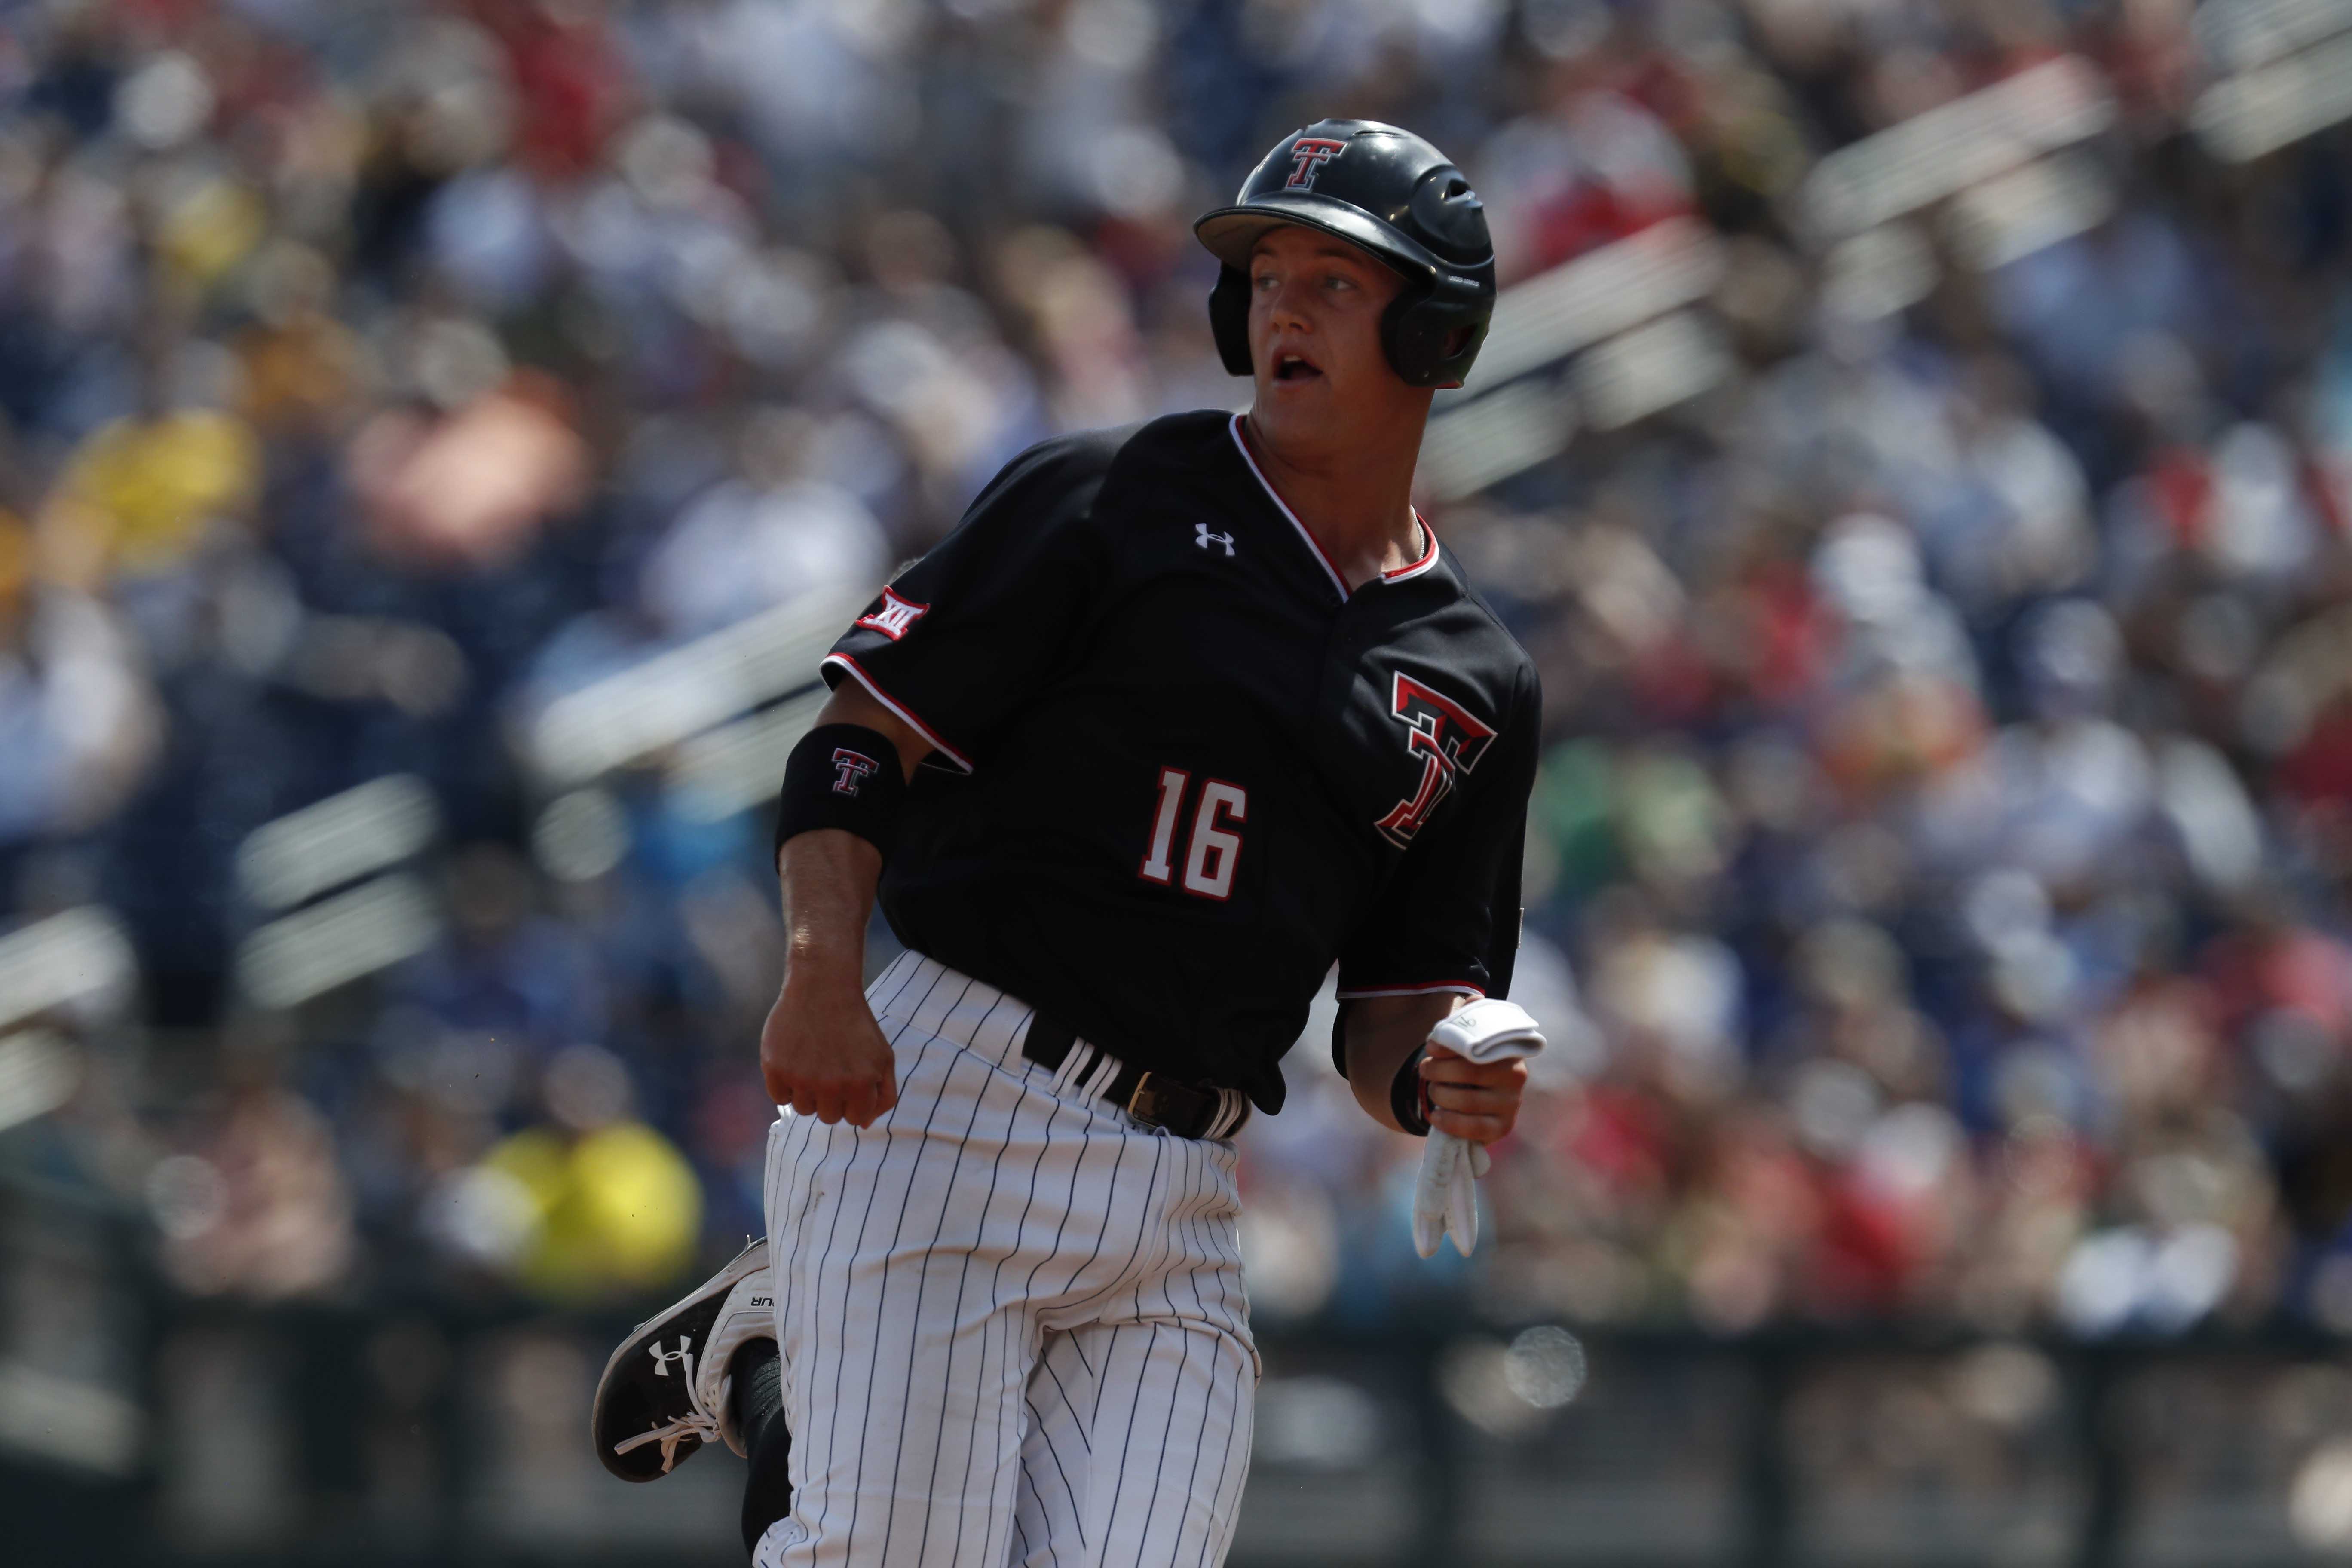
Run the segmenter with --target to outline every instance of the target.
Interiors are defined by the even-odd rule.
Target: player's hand
[[[1528,1075],[1525,1060],[1514,1058],[1484,1064],[1474,1063],[1444,1047],[1433,1044],[1428,1047],[1418,1068],[1428,1088],[1431,1126],[1476,1144],[1489,1144],[1509,1134],[1515,1123]]]
[[[774,1102],[831,1125],[845,1120],[862,1129],[897,1104],[894,1056],[853,975],[848,983],[815,976],[790,976],[764,1022],[761,1043],[761,1062],[766,1087]]]

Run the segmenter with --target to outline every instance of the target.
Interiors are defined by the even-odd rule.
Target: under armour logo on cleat
[[[1226,557],[1231,558],[1235,554],[1234,536],[1229,533],[1213,532],[1205,522],[1196,522],[1196,543],[1199,548],[1205,550],[1213,542],[1221,545]]]
[[[681,1336],[679,1347],[676,1352],[663,1352],[659,1339],[652,1342],[648,1350],[656,1362],[655,1374],[667,1377],[669,1363],[688,1362],[691,1346],[691,1336]],[[683,1375],[690,1375],[690,1370]]]

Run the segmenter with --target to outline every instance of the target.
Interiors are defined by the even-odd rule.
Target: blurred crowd
[[[2352,219],[2336,133],[2228,166],[2183,131],[2208,61],[2180,0],[7,0],[0,5],[0,910],[12,926],[97,906],[128,935],[138,975],[123,1006],[51,1012],[0,1058],[0,1172],[136,1207],[181,1289],[261,1300],[521,1292],[572,1304],[657,1293],[755,1230],[766,1123],[752,1044],[781,963],[763,809],[698,810],[649,759],[553,801],[523,738],[563,695],[809,595],[866,589],[940,535],[995,468],[1043,436],[1245,398],[1216,363],[1190,223],[1288,128],[1328,114],[1405,122],[1461,160],[1488,203],[1507,285],[1675,217],[1709,225],[1730,263],[1706,309],[1733,351],[1728,374],[1698,395],[1429,514],[1542,667],[1549,747],[1532,812],[1518,995],[1552,1030],[1528,1109],[1490,1184],[1496,1242],[1474,1261],[1414,1259],[1403,1218],[1417,1146],[1373,1129],[1328,1068],[1328,1010],[1290,1058],[1291,1107],[1247,1134],[1248,1264],[1259,1311],[1378,1320],[1459,1289],[1507,1317],[1748,1327],[1898,1320],[2093,1334],[2299,1320],[2352,1332]],[[1947,261],[1901,310],[1842,305],[1796,197],[1822,154],[2066,51],[2103,74],[2117,109],[2088,153],[2116,196],[2101,222],[1982,268]],[[439,826],[415,873],[437,914],[407,957],[297,1006],[265,1005],[235,956],[268,915],[237,877],[239,846],[284,814],[394,773],[424,781]]]

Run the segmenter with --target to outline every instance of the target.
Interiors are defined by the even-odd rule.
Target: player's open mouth
[[[1321,375],[1321,370],[1302,355],[1289,353],[1277,354],[1273,379],[1279,381],[1299,380]]]

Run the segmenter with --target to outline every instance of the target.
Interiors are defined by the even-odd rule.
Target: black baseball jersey
[[[1430,991],[1501,994],[1517,949],[1521,838],[1538,757],[1538,695],[1534,668],[1426,528],[1423,558],[1350,593],[1318,545],[1259,475],[1234,416],[1203,412],[1045,442],[1009,464],[942,543],[902,572],[824,660],[829,682],[853,677],[937,748],[915,779],[878,900],[905,944],[1018,996],[1115,1055],[1188,1081],[1240,1089],[1270,1112],[1283,1099],[1278,1064],[1335,957],[1342,998]]]

